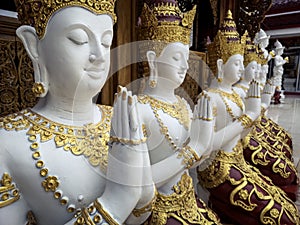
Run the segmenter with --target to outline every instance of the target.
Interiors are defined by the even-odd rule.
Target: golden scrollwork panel
[[[25,109],[23,108],[31,107],[35,105],[37,101],[37,99],[32,90],[32,86],[34,82],[33,68],[32,63],[29,57],[26,52],[26,51],[21,42],[17,42],[17,55],[19,63],[18,68],[19,87],[20,99],[20,109]]]
[[[21,110],[25,108],[33,106],[37,100],[33,94],[31,88],[33,84],[34,80],[33,73],[33,69],[31,61],[26,52],[21,42],[13,38],[4,38],[0,40],[0,116],[4,116]]]
[[[16,56],[16,50],[15,41],[5,40],[0,40],[0,78],[1,76],[0,83],[0,114],[3,115],[18,111],[19,107],[18,96],[18,90],[19,86],[18,81],[18,75],[15,62],[17,61]]]

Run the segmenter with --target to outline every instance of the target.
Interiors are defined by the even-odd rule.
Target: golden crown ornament
[[[225,64],[229,58],[233,55],[237,54],[244,55],[245,44],[246,40],[246,36],[244,34],[240,39],[240,36],[236,29],[236,25],[232,17],[232,13],[229,9],[222,25],[214,39],[214,41],[207,45],[208,50],[208,54],[209,64],[210,68],[214,74],[217,74],[217,63],[216,63],[218,59],[222,59]]]
[[[140,18],[139,35],[139,40],[145,40],[160,41],[165,43],[180,42],[186,44],[190,44],[191,30],[193,26],[194,17],[196,12],[196,6],[193,7],[193,9],[185,13],[182,13],[178,6],[177,2],[174,0],[160,0],[150,5],[144,4]]]
[[[255,61],[258,63],[260,63],[261,59],[259,55],[259,53],[256,46],[249,35],[247,31],[246,31],[244,35],[246,36],[246,40],[244,56],[244,66],[246,67],[250,62]]]
[[[114,12],[114,6],[116,0],[15,0],[16,8],[17,6],[18,17],[20,21],[23,25],[29,25],[34,27],[39,38],[42,39],[45,33],[46,27],[48,22],[53,14],[59,10],[71,6],[76,6],[84,8],[96,14],[107,14],[111,16],[114,22],[116,22],[117,18]]]

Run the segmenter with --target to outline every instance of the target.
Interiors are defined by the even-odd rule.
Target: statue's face
[[[44,66],[48,75],[49,81],[49,91],[59,97],[78,98],[85,95],[94,96],[99,92],[106,81],[110,65],[110,48],[113,36],[113,22],[110,16],[106,15],[97,15],[85,9],[78,7],[68,7],[57,12],[48,23],[46,33],[43,39],[39,41],[39,60]]]
[[[282,48],[281,49],[277,49],[276,51],[278,56],[279,54],[281,56],[283,53],[284,49]]]
[[[224,66],[224,79],[226,79],[226,81],[233,84],[240,80],[241,77],[244,71],[243,61],[244,59],[242,55],[238,54],[234,55],[232,55],[227,61]]]
[[[169,83],[173,85],[176,87],[180,86],[183,82],[185,78],[188,67],[189,50],[189,46],[178,42],[174,43],[171,43],[167,45],[161,53],[159,57],[157,57],[157,68],[158,76],[161,78],[165,79],[171,82]]]
[[[265,38],[261,40],[260,45],[261,48],[265,48],[268,47],[269,43],[269,38]]]
[[[245,80],[249,81],[249,82],[254,79],[257,75],[257,63],[256,61],[252,61],[246,66],[245,71]]]

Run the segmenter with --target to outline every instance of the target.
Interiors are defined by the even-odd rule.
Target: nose
[[[104,46],[103,46],[97,41],[95,41],[95,44],[91,46],[91,48],[89,58],[90,63],[100,63],[105,61],[105,54],[106,54]]]
[[[239,68],[241,72],[244,72],[245,69],[243,63],[244,62],[240,62],[240,68]]]
[[[189,68],[188,60],[185,58],[184,57],[181,63],[180,68],[183,70],[188,70]]]

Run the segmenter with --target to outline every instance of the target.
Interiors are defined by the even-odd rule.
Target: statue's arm
[[[4,149],[0,149],[0,225],[25,225],[27,222],[27,217],[30,210],[25,200],[20,192],[18,188],[18,184],[15,182],[14,178],[6,165],[9,163],[5,157],[3,150]]]

